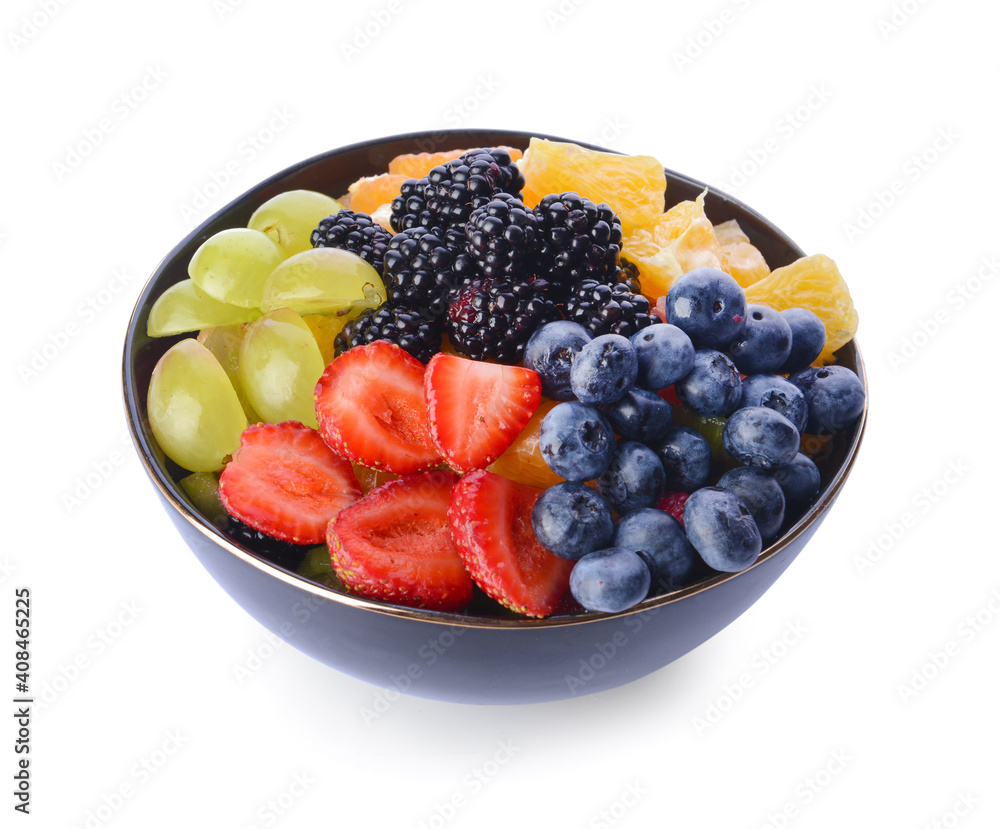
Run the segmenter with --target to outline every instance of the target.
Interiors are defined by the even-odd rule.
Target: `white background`
[[[733,0],[709,3],[326,3],[205,0],[157,3],[8,0],[0,14],[4,125],[0,163],[0,263],[5,299],[4,516],[0,617],[13,617],[15,587],[33,589],[32,691],[49,704],[35,711],[32,734],[32,815],[24,818],[2,794],[3,824],[47,827],[454,826],[996,827],[1000,822],[997,685],[1000,601],[995,468],[998,134],[998,10],[989,3]],[[176,242],[210,213],[272,173],[315,153],[380,135],[457,126],[514,128],[574,137],[658,158],[664,165],[729,189],[788,232],[803,248],[835,258],[861,312],[859,340],[870,371],[871,417],[860,460],[830,518],[785,576],[738,622],[680,661],[628,687],[562,703],[525,707],[467,707],[403,698],[379,707],[377,690],[278,646],[203,571],[169,524],[126,438],[119,385],[121,344],[129,314],[147,276]],[[0,653],[0,697],[14,697],[12,624]],[[201,211],[184,210],[232,160],[239,169]],[[13,727],[0,746],[3,792],[14,774]]]

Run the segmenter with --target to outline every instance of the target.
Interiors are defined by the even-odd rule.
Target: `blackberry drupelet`
[[[412,356],[426,364],[441,348],[442,322],[440,317],[428,319],[419,312],[400,306],[395,306],[387,302],[374,309],[368,309],[345,326],[335,339],[335,352],[337,356],[357,345],[366,345],[378,340],[387,340],[398,345]]]
[[[637,294],[642,293],[638,267],[623,256],[619,256],[617,276],[616,282],[625,284],[630,292]]]
[[[519,198],[506,193],[497,193],[490,201],[474,210],[465,226],[468,252],[478,263],[483,276],[488,279],[525,280],[533,271],[538,218]]]
[[[383,270],[383,257],[393,235],[364,213],[344,209],[322,220],[310,236],[313,247],[328,247],[344,249],[354,253],[367,261],[381,274]]]
[[[445,331],[456,350],[473,359],[483,360],[487,359],[506,364],[515,364],[521,362],[525,344],[539,326],[559,318],[558,309],[546,295],[546,283],[533,281],[480,280],[472,283],[450,306],[445,324]]]
[[[477,270],[475,263],[467,253],[456,248],[456,241],[438,228],[415,227],[401,232],[393,236],[384,256],[383,278],[389,303],[424,312],[428,315],[440,318],[447,310],[450,295],[460,284],[463,278],[470,278]]]
[[[649,301],[644,295],[631,292],[625,282],[609,285],[593,279],[586,279],[579,283],[565,303],[565,319],[580,323],[593,336],[610,333],[630,337],[638,331],[650,325],[660,322],[659,318],[651,314]]]
[[[574,192],[546,195],[533,211],[539,218],[539,231],[537,272],[544,275],[556,288],[560,301],[564,300],[584,279],[592,279],[605,284],[614,284],[618,278],[618,259],[622,238],[622,226],[619,218],[606,203],[596,204]]]

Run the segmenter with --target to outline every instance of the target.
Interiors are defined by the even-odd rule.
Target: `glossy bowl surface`
[[[153,339],[146,336],[146,321],[153,302],[167,287],[187,277],[187,263],[199,244],[221,229],[245,226],[256,206],[285,189],[313,189],[338,197],[357,177],[385,172],[389,160],[400,153],[505,144],[525,149],[531,134],[496,130],[452,130],[395,136],[364,142],[319,155],[283,170],[240,196],[194,230],[171,251],[150,278],[138,300],[127,331],[123,359],[123,391],[132,439],[164,508],[189,547],[219,584],[262,625],[295,647],[331,667],[383,688],[432,699],[466,703],[509,704],[558,700],[609,689],[643,677],[693,649],[734,621],[774,583],[822,523],[852,468],[864,431],[868,405],[853,429],[834,437],[816,458],[824,483],[818,502],[746,571],[718,576],[666,595],[651,598],[623,614],[586,613],[536,620],[451,614],[390,605],[343,594],[301,577],[229,538],[195,510],[178,482],[186,474],[164,456],[152,437],[145,404],[151,370],[160,356],[181,337]],[[773,269],[790,263],[804,253],[771,223],[735,199],[710,189],[704,204],[714,224],[735,218]],[[667,169],[667,206],[696,197],[706,185]],[[856,370],[867,388],[864,365],[853,341],[838,352],[839,362]]]

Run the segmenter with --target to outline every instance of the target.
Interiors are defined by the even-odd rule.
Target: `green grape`
[[[202,292],[218,301],[246,308],[259,308],[264,284],[270,274],[285,258],[284,253],[269,237],[260,231],[244,228],[234,228],[219,232],[207,239],[197,250],[189,263],[188,274]]]
[[[260,309],[249,309],[223,303],[206,295],[199,290],[190,278],[172,286],[162,293],[151,308],[147,323],[147,334],[153,338],[191,332],[220,325],[249,322],[261,316]]]
[[[238,369],[240,348],[244,337],[244,325],[234,324],[204,330],[197,339],[216,357],[232,384],[247,417],[248,423],[257,423],[263,420],[254,409],[247,396],[239,375]]]
[[[276,423],[288,420],[294,420],[317,429],[314,398],[315,387],[325,367],[319,348],[308,326],[296,312],[288,308],[279,308],[258,319],[247,328],[240,348],[239,361],[239,376],[252,406],[267,421]]]
[[[248,422],[234,390],[222,367],[211,353],[194,339],[185,339],[172,346],[160,359],[152,372],[147,399],[148,416],[153,433],[159,445],[167,456],[182,467],[193,472],[209,472],[222,470],[226,460],[239,446],[241,433],[248,427]]]
[[[197,510],[216,526],[220,528],[226,527],[228,523],[228,515],[222,503],[218,493],[218,478],[214,472],[196,472],[180,480],[181,487],[189,497]]]
[[[282,250],[287,257],[311,248],[311,234],[321,220],[340,211],[343,207],[340,203],[326,195],[308,190],[293,190],[278,194],[262,204],[251,217],[247,227],[266,233]]]
[[[274,269],[266,282],[260,308],[265,312],[281,307],[288,307],[302,314],[330,314],[344,311],[359,313],[366,308],[376,307],[386,301],[386,291],[380,275],[370,264],[352,252],[336,248],[315,248],[292,256]]]

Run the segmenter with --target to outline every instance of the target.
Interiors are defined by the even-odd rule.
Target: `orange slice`
[[[745,288],[764,278],[771,272],[760,251],[751,243],[735,219],[714,226],[715,235],[722,249],[722,268],[731,275],[741,286]]]

